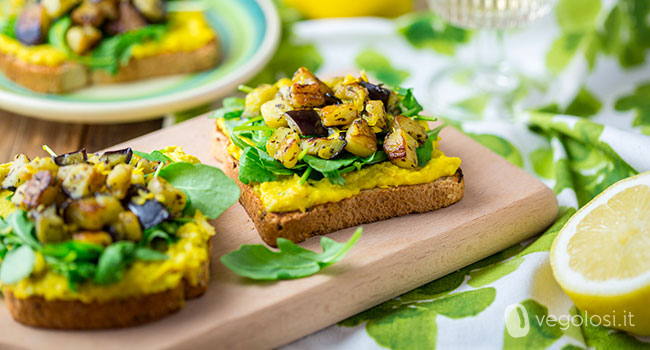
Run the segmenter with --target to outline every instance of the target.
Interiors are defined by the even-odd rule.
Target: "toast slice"
[[[149,78],[181,74],[187,74],[206,70],[214,67],[219,63],[220,51],[218,40],[214,40],[195,50],[169,53],[138,59],[132,58],[127,65],[121,67],[117,74],[113,75],[100,70],[92,71],[83,65],[75,62],[67,62],[55,67],[32,64],[21,60],[7,54],[0,53],[0,68],[7,77],[19,84],[37,92],[58,94],[72,91],[89,85],[100,84],[107,84],[140,80]]]
[[[304,211],[298,211],[274,213],[265,211],[261,200],[251,186],[238,182],[238,162],[228,154],[227,148],[230,141],[227,136],[215,129],[212,139],[212,152],[214,157],[223,164],[223,171],[238,183],[241,189],[240,202],[253,222],[260,236],[265,243],[275,247],[277,238],[285,238],[297,243],[318,235],[323,235],[349,227],[410,214],[427,212],[449,206],[461,200],[464,194],[464,180],[460,169],[452,176],[442,177],[430,183],[365,190],[354,196],[337,202],[317,205]]]
[[[184,279],[177,287],[160,292],[134,297],[118,299],[102,302],[86,303],[74,300],[47,300],[41,297],[16,298],[10,291],[4,291],[4,298],[8,309],[15,320],[28,326],[59,329],[72,329],[83,330],[130,327],[154,321],[178,311],[184,306],[185,300],[196,298],[207,292],[210,275],[210,259],[203,264],[196,286]],[[209,241],[209,250],[211,247],[211,241]]]

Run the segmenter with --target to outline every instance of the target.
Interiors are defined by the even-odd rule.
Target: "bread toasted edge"
[[[318,235],[326,234],[350,227],[410,214],[427,212],[449,206],[463,199],[465,187],[462,171],[460,167],[454,175],[440,178],[430,183],[364,190],[352,197],[337,202],[321,204],[308,209],[304,212],[298,211],[275,213],[266,212],[260,198],[255,193],[252,186],[241,183],[238,179],[238,162],[229,155],[227,148],[230,141],[223,133],[215,129],[213,133],[211,150],[214,157],[223,164],[224,172],[236,181],[241,189],[240,202],[253,222],[260,236],[265,243],[275,247],[277,238],[285,238],[297,243]]]
[[[198,283],[192,285],[186,278],[178,286],[161,292],[106,301],[86,303],[73,300],[47,300],[41,297],[16,298],[10,291],[4,290],[4,296],[7,307],[14,320],[29,326],[43,328],[78,330],[85,330],[130,327],[154,321],[176,312],[184,306],[185,300],[199,297],[207,291],[210,277],[210,257],[203,264],[198,277]],[[210,252],[212,244],[210,239],[208,246]]]
[[[220,55],[219,41],[215,39],[202,47],[192,51],[174,52],[138,59],[132,58],[127,65],[121,67],[116,76],[100,70],[92,71],[81,64],[74,62],[66,62],[57,66],[50,66],[31,64],[8,54],[0,53],[0,69],[9,79],[22,86],[37,92],[58,94],[72,91],[90,85],[108,84],[133,81],[172,75],[193,73],[211,69],[219,63]]]

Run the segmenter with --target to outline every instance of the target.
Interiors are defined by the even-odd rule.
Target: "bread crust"
[[[16,298],[8,289],[3,291],[7,307],[15,320],[29,326],[44,328],[85,330],[130,327],[154,321],[176,312],[184,306],[185,300],[199,297],[207,291],[210,275],[210,258],[203,263],[201,271],[198,277],[198,283],[194,285],[185,280],[176,287],[160,292],[139,296],[99,302],[86,303],[74,300],[46,300],[41,297]],[[207,248],[211,251],[211,239]]]
[[[99,70],[92,71],[81,64],[74,62],[66,62],[57,66],[48,66],[29,63],[7,54],[0,53],[0,68],[7,77],[18,84],[38,92],[58,94],[72,91],[89,85],[108,84],[132,81],[171,75],[192,73],[207,70],[214,67],[218,64],[220,56],[219,43],[216,39],[196,50],[191,51],[168,53],[140,59],[131,59],[127,65],[121,67],[116,75],[111,75],[106,72]]]
[[[337,202],[317,205],[303,212],[299,211],[272,213],[265,210],[260,198],[255,193],[252,186],[246,185],[238,181],[238,162],[230,156],[227,150],[229,139],[219,131],[214,131],[212,143],[212,153],[224,166],[224,171],[239,184],[242,193],[239,201],[253,222],[262,240],[270,246],[276,246],[276,239],[282,237],[297,243],[312,237],[329,233],[350,227],[414,213],[422,213],[449,206],[461,200],[464,195],[464,181],[461,168],[454,175],[440,178],[430,183],[364,190],[352,197]]]

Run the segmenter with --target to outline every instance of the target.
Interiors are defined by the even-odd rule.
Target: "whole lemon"
[[[295,8],[308,18],[314,19],[318,18],[339,17],[375,16],[388,17],[396,17],[412,11],[413,5],[413,0],[330,0],[326,1],[314,0],[284,0],[286,4]]]

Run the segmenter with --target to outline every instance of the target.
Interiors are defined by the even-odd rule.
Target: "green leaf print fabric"
[[[513,99],[520,106],[513,109],[514,120],[484,119],[483,112],[490,103],[490,97],[459,95],[457,104],[475,116],[469,119],[456,120],[438,116],[549,186],[557,195],[560,211],[556,222],[540,235],[401,295],[284,347],[288,349],[462,349],[466,348],[511,349],[650,349],[650,340],[595,325],[563,323],[551,324],[537,322],[541,318],[582,315],[554,280],[549,263],[549,250],[555,237],[564,224],[578,209],[615,182],[650,169],[650,3],[646,0],[558,0],[549,16],[527,28],[506,32],[506,52],[509,59],[519,64],[520,84]],[[429,80],[434,73],[454,61],[473,57],[476,37],[473,32],[448,25],[432,13],[421,13],[394,20],[351,20],[334,22],[352,39],[334,44],[329,36],[314,34],[331,22],[298,23],[296,34],[298,38],[313,45],[323,57],[322,74],[362,69],[387,84],[413,87],[417,98],[425,103],[436,97],[427,95]]]

